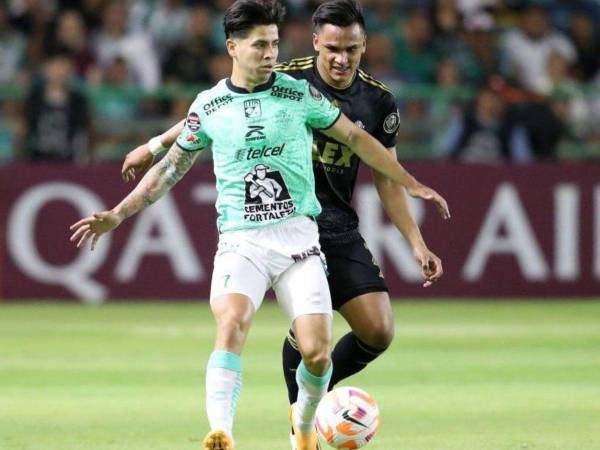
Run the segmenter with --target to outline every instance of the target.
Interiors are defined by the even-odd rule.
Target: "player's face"
[[[341,27],[330,24],[326,24],[320,27],[317,33],[313,33],[313,45],[315,50],[318,54],[317,62],[321,75],[327,83],[335,87],[342,87],[347,85],[351,82],[360,63],[362,56],[366,49],[366,36],[361,26],[357,23],[347,27]]]
[[[227,45],[229,53],[232,57],[241,73],[248,79],[259,83],[267,81],[272,74],[278,55],[279,38],[277,25],[259,25],[254,27],[245,38],[236,38],[228,40]]]
[[[258,178],[262,180],[266,178],[266,169],[257,169],[256,172]]]

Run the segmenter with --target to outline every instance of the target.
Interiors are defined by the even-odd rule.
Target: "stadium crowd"
[[[362,0],[367,19],[368,42],[363,67],[397,94],[402,123],[398,138],[399,155],[405,158],[445,158],[473,162],[527,162],[538,159],[598,157],[600,148],[600,1],[590,0]],[[221,19],[232,0],[0,0],[0,162],[19,160],[87,162],[122,158],[127,151],[184,117],[197,91],[229,75],[231,60],[225,53]],[[280,61],[313,54],[310,15],[318,2],[308,0],[286,0],[288,16],[282,35]]]

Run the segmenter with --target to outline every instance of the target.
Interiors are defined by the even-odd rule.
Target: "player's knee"
[[[217,332],[219,343],[227,348],[237,348],[244,342],[247,331],[249,325],[238,319],[233,317],[225,317],[218,321],[217,329],[219,330]]]
[[[330,356],[329,345],[325,345],[321,347],[316,346],[308,349],[304,352],[302,356],[305,367],[312,373],[316,375],[321,375],[325,373],[329,367],[330,362],[331,358]]]
[[[357,334],[358,339],[373,348],[384,350],[390,346],[395,336],[395,328],[393,320],[384,320],[374,324],[367,330],[362,331],[360,334]]]

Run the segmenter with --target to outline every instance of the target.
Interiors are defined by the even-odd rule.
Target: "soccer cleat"
[[[316,430],[314,426],[310,432],[303,432],[298,429],[294,423],[293,416],[294,404],[289,409],[289,420],[291,425],[290,440],[292,450],[321,450],[321,449]]]
[[[233,443],[232,439],[222,430],[215,430],[209,432],[206,436],[203,441],[203,450],[234,450]]]

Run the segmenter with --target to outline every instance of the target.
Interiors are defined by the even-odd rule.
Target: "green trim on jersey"
[[[218,196],[216,204],[218,215],[218,227],[221,232],[262,227],[296,216],[317,216],[321,210],[316,196],[312,163],[313,129],[327,129],[334,125],[342,112],[330,103],[323,94],[305,80],[297,80],[285,74],[274,73],[270,83],[251,93],[228,86],[228,80],[221,80],[216,86],[199,94],[190,108],[184,128],[176,142],[185,151],[198,151],[212,144],[214,171],[216,176]]]

